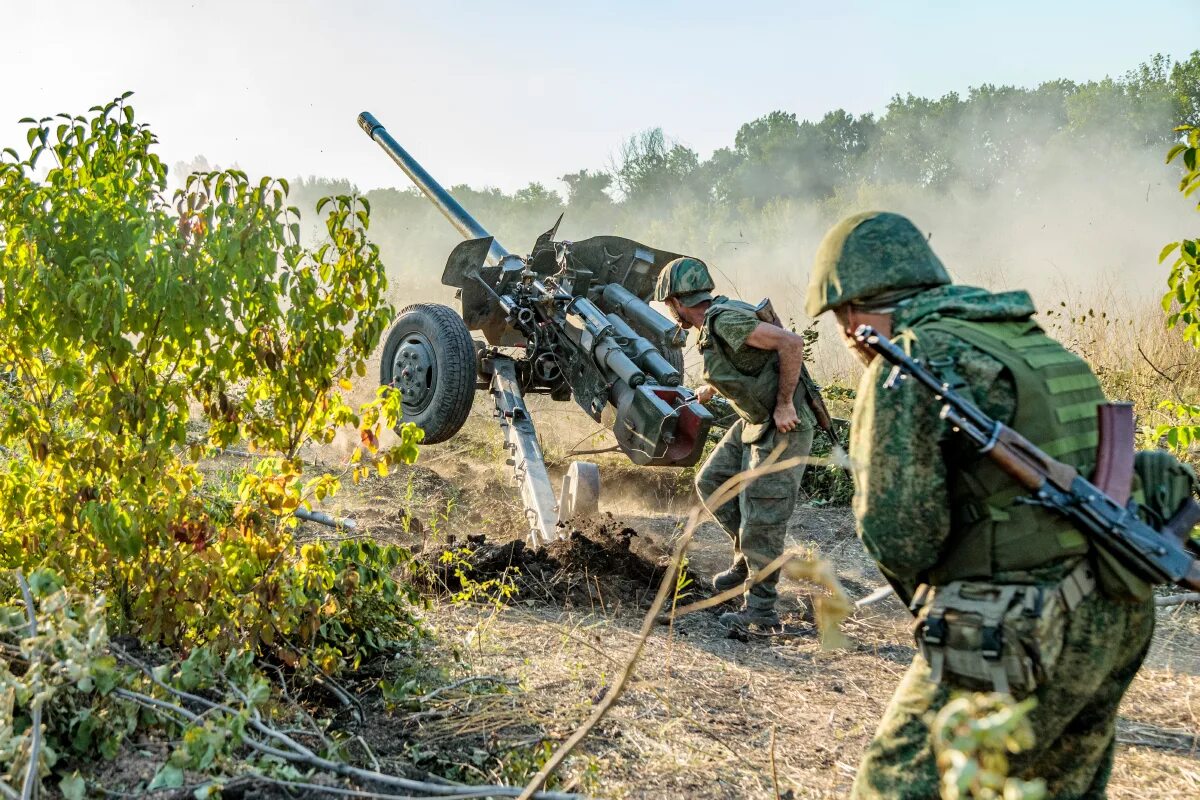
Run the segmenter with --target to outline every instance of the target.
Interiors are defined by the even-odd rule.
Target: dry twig
[[[770,737],[769,758],[773,789],[776,800],[781,800],[775,757],[776,726],[772,725]]]
[[[38,767],[41,745],[41,732],[42,702],[35,697],[31,702],[32,713],[29,763],[20,798],[24,800],[30,800],[37,794],[38,784]],[[30,588],[23,574],[19,570],[15,572],[25,605],[28,624],[28,635],[31,639],[37,636],[36,616]],[[34,657],[40,659],[40,654]]]
[[[446,798],[480,798],[492,796],[512,797],[517,795],[518,788],[506,786],[472,786],[456,784],[441,784],[404,778],[328,760],[317,755],[285,734],[252,717],[248,721],[251,728],[281,744],[285,749],[271,745],[248,736],[242,738],[244,744],[259,753],[335,774],[348,779],[391,786],[408,791]],[[196,725],[204,723],[201,716],[179,705],[124,688],[113,689],[113,694],[148,708],[180,715]],[[188,699],[214,710],[226,710],[228,707],[159,683],[169,693],[181,699]],[[542,800],[579,800],[579,795],[557,792],[541,792],[534,795]]]
[[[1189,592],[1159,597],[1155,598],[1155,605],[1159,607],[1167,607],[1187,604],[1192,603],[1200,603],[1200,592]]]

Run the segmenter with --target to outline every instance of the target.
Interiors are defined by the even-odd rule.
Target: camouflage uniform
[[[710,511],[735,545],[735,561],[744,559],[751,578],[784,551],[787,523],[795,506],[804,469],[802,465],[792,469],[767,475],[754,481],[733,501]],[[799,423],[791,432],[781,433],[768,421],[743,416],[730,427],[696,475],[696,489],[702,500],[707,498],[728,479],[744,471],[755,468],[783,441],[785,449],[780,458],[807,457],[810,453],[816,421],[807,405],[799,400],[795,402]],[[762,321],[745,309],[731,306],[727,298],[717,297],[709,313],[712,320],[701,334],[701,350],[705,360],[706,377],[719,368],[715,362],[726,360],[739,372],[749,376],[763,375],[778,358],[776,353],[748,346],[744,340]],[[772,610],[777,600],[777,572],[750,587],[746,596],[746,608],[764,612]],[[777,376],[774,384],[765,387],[764,394],[773,398],[777,390]]]
[[[803,399],[804,385],[798,382],[795,404],[799,423],[787,434],[776,431],[771,417],[778,389],[778,353],[749,346],[745,341],[761,323],[752,306],[721,296],[711,297],[712,281],[702,262],[685,257],[669,264],[660,275],[654,299],[663,300],[672,295],[689,307],[710,300],[698,343],[704,360],[704,379],[724,394],[739,416],[698,472],[695,484],[702,501],[730,478],[760,464],[783,442],[782,459],[809,455],[816,420]],[[762,477],[749,485],[735,500],[710,511],[735,544],[734,574],[745,568],[750,578],[783,552],[787,525],[796,501],[804,465]],[[753,585],[746,595],[746,610],[770,616],[776,603],[778,572]]]
[[[947,553],[977,552],[991,544],[962,518],[953,492],[987,460],[966,458],[963,444],[939,417],[939,405],[910,381],[894,389],[883,388],[891,369],[876,357],[859,384],[851,431],[851,457],[855,470],[854,511],[860,538],[887,578],[907,602],[921,583],[943,585]],[[984,413],[1009,423],[1017,411],[1017,387],[1004,365],[989,353],[936,327],[938,320],[965,320],[984,326],[1028,319],[1035,311],[1026,293],[991,294],[976,288],[947,286],[949,278],[910,222],[894,215],[860,215],[834,229],[821,248],[809,295],[811,315],[847,302],[889,300],[894,340],[909,346],[913,355],[957,375],[963,390]],[[1146,654],[1153,631],[1154,611],[1151,601],[1121,602],[1094,590],[1066,617],[1060,657],[1034,691],[1038,704],[1031,717],[1036,744],[1011,759],[1013,776],[1045,779],[1051,797],[1102,798],[1112,764],[1117,706]],[[961,683],[951,674],[933,683],[930,666],[919,653],[897,690],[860,765],[852,796],[858,798],[937,798],[938,775],[928,727],[954,691],[987,688]],[[1056,585],[1081,557],[1076,556],[987,575],[995,585]],[[869,274],[865,280],[891,285],[865,289],[854,286],[854,266]],[[1033,524],[1049,525],[1050,511],[1023,506]],[[855,227],[869,222],[869,241],[855,243]],[[1087,552],[1087,541],[1071,539],[1067,530],[1061,538],[1080,548],[1063,552]]]

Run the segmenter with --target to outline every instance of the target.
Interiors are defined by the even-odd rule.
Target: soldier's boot
[[[718,592],[723,592],[744,584],[748,577],[749,571],[747,563],[739,554],[731,567],[713,577],[713,587]]]
[[[738,611],[722,613],[719,618],[720,623],[729,629],[745,631],[753,626],[763,629],[774,630],[781,628],[782,623],[776,611],[772,608],[760,609],[747,606]]]
[[[778,629],[783,626],[775,608],[777,593],[774,585],[754,584],[747,593],[742,609],[735,612],[726,612],[719,617],[719,621],[728,629],[745,631],[752,626],[764,629]]]

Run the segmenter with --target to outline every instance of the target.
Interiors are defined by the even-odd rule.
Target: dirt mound
[[[637,545],[638,533],[609,514],[574,526],[569,535],[543,548],[529,548],[524,541],[490,542],[485,535],[471,536],[462,544],[453,542],[423,555],[420,560],[429,577],[429,587],[442,591],[463,593],[492,581],[514,585],[519,597],[570,608],[586,608],[613,614],[622,607],[648,608],[666,571],[667,558],[645,555]],[[494,582],[491,589],[482,589],[484,595],[499,588]]]

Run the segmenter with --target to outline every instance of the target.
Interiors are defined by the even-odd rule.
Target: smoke
[[[584,171],[563,177],[570,201],[536,183],[509,196],[495,189],[450,188],[460,202],[512,252],[523,253],[566,210],[558,238],[573,240],[609,232],[703,259],[711,267],[720,292],[751,301],[770,297],[781,316],[799,329],[810,325],[803,304],[813,256],[825,231],[842,216],[871,208],[907,214],[927,236],[956,281],[996,290],[1028,289],[1040,309],[1094,307],[1110,316],[1146,318],[1165,289],[1166,268],[1156,261],[1162,246],[1195,231],[1195,210],[1177,194],[1178,167],[1162,163],[1172,127],[1196,114],[1200,53],[1176,65],[1159,58],[1120,79],[1080,84],[1054,80],[1034,89],[986,86],[935,100],[896,97],[881,118],[835,111],[814,124],[777,111],[743,126],[731,148],[718,150],[707,161],[657,130],[634,135],[613,160],[610,175]],[[389,299],[399,308],[419,301],[456,305],[453,289],[440,284],[441,269],[460,236],[421,195],[407,187],[368,192],[372,210],[371,234],[389,268]],[[827,319],[821,321],[812,365],[818,379],[852,379],[858,370]],[[313,179],[293,182],[293,201],[305,211],[322,193],[354,191],[347,183]],[[304,228],[318,236],[321,221],[309,213]],[[610,194],[620,186],[620,203]]]
[[[960,185],[937,189],[908,186],[861,184],[822,204],[782,201],[768,204],[760,213],[683,242],[683,250],[706,259],[721,290],[753,302],[769,295],[781,316],[801,328],[810,323],[804,312],[804,299],[813,257],[826,229],[840,217],[863,210],[889,210],[909,216],[925,234],[956,282],[997,290],[1026,289],[1042,311],[1061,306],[1094,307],[1112,317],[1139,316],[1154,308],[1165,291],[1168,268],[1157,261],[1162,246],[1196,230],[1195,210],[1177,193],[1178,169],[1163,164],[1162,148],[1128,147],[1107,150],[1104,159],[1091,160],[1084,146],[1074,153],[1059,147],[1047,152],[1021,173],[998,176],[993,188],[983,191]],[[857,374],[855,362],[846,355],[829,319],[821,323],[815,373],[826,378]]]

